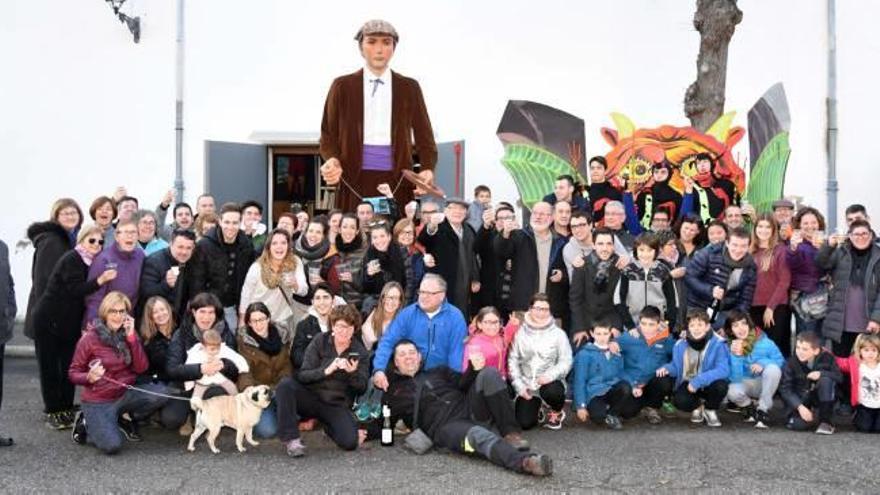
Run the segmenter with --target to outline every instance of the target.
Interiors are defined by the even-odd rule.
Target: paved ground
[[[738,423],[732,415],[723,415],[724,427],[718,430],[692,426],[683,418],[652,427],[638,419],[619,432],[569,423],[560,431],[535,431],[525,433],[534,446],[552,455],[557,472],[550,478],[536,479],[510,473],[482,461],[436,452],[419,458],[396,447],[346,453],[335,449],[320,433],[306,433],[309,456],[294,460],[283,455],[279,441],[267,441],[247,454],[234,453],[233,432],[223,432],[219,446],[223,452],[214,457],[201,442],[196,453],[185,452],[185,440],[173,432],[145,428],[145,442],[128,445],[119,456],[105,457],[92,448],[72,444],[69,431],[53,432],[42,425],[35,362],[31,359],[7,359],[3,407],[0,416],[0,433],[15,436],[16,446],[0,449],[0,493],[31,492],[78,492],[334,492],[338,491],[393,492],[499,492],[503,491],[604,492],[838,492],[877,493],[880,489],[876,466],[880,437],[853,433],[848,426],[829,438],[809,433],[795,433],[776,427],[766,433]]]

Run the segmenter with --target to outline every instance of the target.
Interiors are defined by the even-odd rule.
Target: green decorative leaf
[[[758,213],[772,212],[772,202],[782,198],[786,171],[791,151],[789,144],[789,134],[786,130],[771,138],[761,153],[756,164],[752,169],[745,197]]]
[[[572,175],[578,181],[585,184],[586,182],[568,162],[557,155],[540,147],[532,145],[519,143],[506,144],[505,154],[501,162],[511,175],[519,191],[523,204],[530,209],[537,202],[554,189],[556,176],[566,174]]]

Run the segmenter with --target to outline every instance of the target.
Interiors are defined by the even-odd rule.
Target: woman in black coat
[[[384,221],[369,225],[370,245],[365,254],[361,272],[364,301],[361,313],[368,314],[374,308],[381,292],[386,284],[393,281],[405,287],[407,282],[405,262],[406,258],[405,251],[393,240],[392,235],[391,225]]]

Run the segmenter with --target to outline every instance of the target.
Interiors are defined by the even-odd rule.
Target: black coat
[[[422,230],[418,237],[418,242],[424,246],[427,254],[431,254],[435,259],[435,268],[426,268],[427,272],[440,274],[447,283],[447,301],[459,308],[464,315],[468,315],[468,302],[470,291],[470,282],[479,281],[479,272],[476,261],[475,242],[476,235],[472,227],[466,222],[462,224],[463,234],[460,239],[447,219],[438,226],[437,232],[433,235],[429,235],[427,227]],[[460,287],[458,279],[459,267],[459,246],[463,242],[462,251],[466,257],[464,261],[467,267],[465,287]]]
[[[364,294],[378,297],[386,283],[393,281],[398,282],[404,289],[404,293],[406,293],[406,270],[405,266],[406,258],[406,251],[401,248],[396,242],[392,241],[389,245],[387,252],[380,252],[371,245],[367,250],[362,261],[362,268],[360,273],[362,278],[361,285]],[[381,271],[371,276],[368,273],[367,267],[370,261],[378,258],[381,267]]]
[[[220,227],[214,227],[197,243],[196,252],[193,260],[192,287],[192,294],[208,291],[219,297],[224,307],[237,306],[240,300],[241,290],[248,270],[255,259],[255,253],[252,242],[243,232],[239,231],[234,244],[228,249],[222,238],[222,233]],[[235,253],[235,271],[231,276],[227,276],[229,253]]]
[[[159,381],[165,383],[172,381],[167,373],[166,369],[168,350],[170,346],[171,339],[164,336],[161,332],[157,332],[150,341],[143,345],[149,361],[149,367],[146,375]]]
[[[617,255],[612,255],[609,268],[603,278],[605,282],[597,285],[597,277],[599,273],[600,261],[596,253],[591,252],[583,266],[574,268],[569,296],[571,308],[571,326],[569,330],[570,337],[575,333],[592,329],[595,322],[601,318],[609,318],[617,329],[622,329],[622,323],[614,301],[616,290],[621,274],[620,270],[616,267]]]
[[[307,348],[315,336],[322,333],[318,320],[314,315],[310,314],[297,323],[294,339],[291,346],[290,359],[293,371],[301,368],[305,354]]]
[[[475,249],[479,259],[479,271],[480,289],[475,306],[479,308],[490,306],[500,307],[500,274],[503,269],[506,260],[497,255],[494,244],[494,240],[500,234],[493,228],[487,229],[481,226],[476,235]]]
[[[0,241],[0,347],[11,339],[14,326],[14,322],[17,310],[14,289],[14,284],[11,274],[7,245],[2,241]]]
[[[418,426],[429,436],[436,441],[438,431],[451,420],[470,418],[467,395],[478,373],[471,366],[463,375],[445,366],[441,366],[420,372],[415,378],[399,374],[395,370],[390,373],[388,390],[383,396],[383,401],[391,408],[394,423],[398,419],[402,419],[406,425],[413,429],[413,416],[415,405],[415,396],[418,389],[418,383],[422,383],[418,407],[419,407]]]
[[[160,296],[164,298],[170,303],[179,322],[184,315],[188,301],[196,294],[191,292],[193,285],[192,277],[193,269],[192,264],[186,264],[182,265],[171,255],[170,248],[165,248],[150,255],[145,260],[141,275],[139,292],[141,300],[139,305],[141,309],[149,298],[155,296]],[[181,266],[180,273],[174,287],[170,287],[166,281],[166,273],[174,266]]]
[[[501,235],[496,236],[495,243],[495,254],[500,259],[511,259],[512,269],[512,283],[510,299],[510,310],[527,311],[532,296],[538,292],[539,286],[539,276],[538,255],[534,232],[530,228],[511,232],[507,240]],[[569,288],[569,282],[562,252],[567,240],[563,237],[553,233],[546,283],[546,293],[550,300],[551,311],[554,317],[568,320],[569,307],[567,295]],[[554,270],[560,270],[563,279],[559,282],[551,282],[550,278]]]
[[[853,246],[847,241],[837,247],[832,247],[826,243],[819,251],[814,262],[820,269],[829,273],[831,277],[831,291],[829,297],[828,310],[822,326],[822,335],[838,343],[844,331],[847,293],[851,283],[851,274],[853,267]],[[869,250],[862,287],[864,291],[865,299],[864,311],[868,321],[880,322],[880,247],[872,243]]]
[[[366,392],[369,376],[369,358],[365,347],[359,338],[353,337],[348,348],[341,353],[337,353],[332,334],[328,332],[315,337],[307,348],[301,368],[294,372],[297,381],[316,394],[323,403],[334,406],[351,407],[356,397]],[[358,365],[355,373],[348,373],[342,370],[337,370],[329,375],[325,375],[325,370],[336,358],[345,356],[349,352],[355,352],[359,354]]]
[[[815,359],[813,369],[809,368],[798,360],[797,356],[791,356],[784,366],[778,391],[788,410],[792,411],[800,405],[806,397],[812,386],[816,383],[807,379],[807,375],[812,371],[819,371],[821,375],[827,376],[838,384],[842,383],[843,376],[832,354],[823,350]]]
[[[88,295],[93,293],[100,287],[96,279],[88,280],[88,273],[89,269],[78,252],[71,250],[64,254],[59,260],[51,274],[45,291],[38,301],[33,316],[37,333],[42,335],[46,334],[71,344],[75,344],[82,334],[82,322],[85,311],[85,300]]]
[[[166,364],[166,373],[169,380],[179,382],[198,380],[202,375],[200,364],[186,364],[187,351],[199,342],[195,335],[191,318],[187,318],[181,326],[175,331],[167,349]],[[218,315],[218,321],[213,328],[220,333],[223,343],[233,350],[237,348],[237,342],[235,333],[227,328],[222,315]],[[236,365],[226,358],[221,361],[225,364],[221,372],[233,382],[237,381],[239,373]]]
[[[33,223],[27,230],[27,235],[35,249],[32,266],[32,286],[29,296],[24,329],[24,334],[33,339],[36,334],[36,327],[33,314],[39,300],[45,291],[50,276],[56,264],[63,254],[73,248],[72,243],[68,234],[61,225],[53,221]]]

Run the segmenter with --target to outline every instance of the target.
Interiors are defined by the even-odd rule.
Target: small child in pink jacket
[[[485,366],[497,368],[503,377],[507,380],[507,352],[519,326],[519,322],[513,315],[507,325],[502,330],[500,313],[496,308],[489,306],[481,309],[475,317],[469,328],[469,336],[465,344],[464,359],[462,369],[467,371],[471,354],[482,354],[485,359]]]

